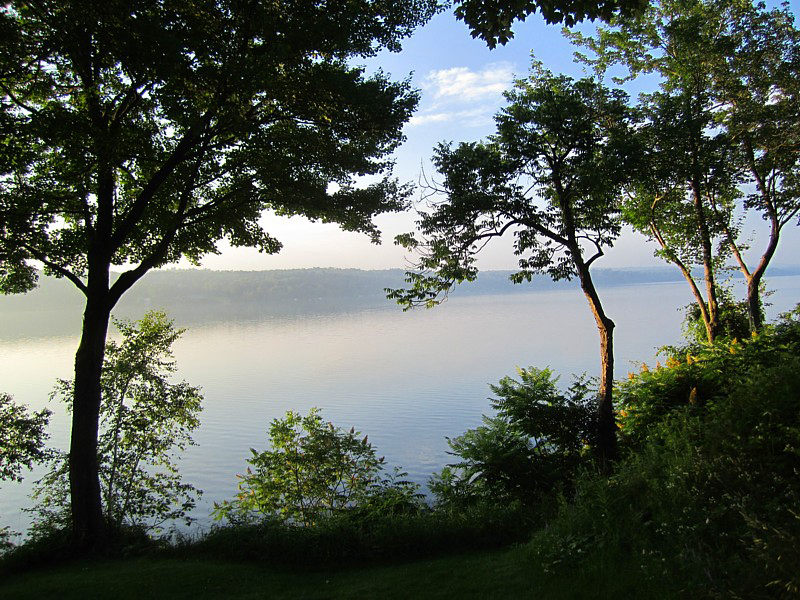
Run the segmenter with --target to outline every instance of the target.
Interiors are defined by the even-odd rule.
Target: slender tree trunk
[[[704,209],[700,187],[699,179],[693,179],[691,183],[693,203],[698,223],[698,227],[701,239],[704,275],[704,279],[706,283],[707,312],[703,312],[708,342],[712,344],[715,340],[719,326],[717,293],[713,263],[713,252],[711,236]]]
[[[766,248],[756,268],[750,274],[735,244],[731,243],[735,251],[735,255],[748,282],[747,296],[749,321],[751,332],[758,332],[763,326],[763,318],[760,294],[760,284],[764,274],[778,246],[781,229],[789,220],[796,211],[786,215],[784,220],[779,216],[773,190],[758,167],[751,137],[746,135],[743,139],[743,147],[750,172],[755,181],[770,223],[770,237]]]
[[[758,265],[747,280],[748,285],[747,290],[748,314],[751,332],[755,333],[761,330],[763,326],[763,316],[760,292],[760,284],[768,266],[777,248],[780,234],[780,228],[777,218],[771,215],[772,225],[768,244],[760,260]]]
[[[748,282],[747,293],[748,313],[749,325],[751,333],[757,333],[763,327],[763,323],[761,301],[759,288],[760,286],[760,276],[758,282],[753,276]]]
[[[667,251],[668,261],[676,265],[679,269],[689,285],[698,307],[706,330],[707,339],[712,339],[714,335],[714,331],[711,325],[708,307],[702,294],[689,269],[674,253],[668,246],[656,222],[655,217],[653,217],[650,224],[651,231],[662,248]]]
[[[597,407],[597,450],[603,469],[607,470],[611,463],[617,456],[617,447],[616,428],[613,404],[614,361],[613,344],[613,332],[615,324],[604,312],[600,299],[587,266],[581,263],[577,265],[581,287],[588,301],[599,331],[600,344],[601,371]]]
[[[96,299],[90,289],[84,314],[82,337],[75,357],[75,378],[69,467],[70,475],[70,493],[74,540],[79,548],[86,550],[102,549],[106,541],[98,470],[97,447],[101,393],[101,378],[106,338],[111,310],[106,304],[104,296]]]

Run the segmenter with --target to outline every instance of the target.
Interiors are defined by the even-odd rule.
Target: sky
[[[526,76],[533,56],[553,72],[579,78],[588,74],[586,67],[573,61],[575,49],[562,34],[559,26],[547,25],[539,15],[532,15],[525,22],[516,24],[514,38],[504,46],[489,50],[482,40],[472,38],[467,27],[449,11],[438,15],[408,38],[399,53],[382,52],[375,57],[361,62],[369,72],[379,68],[398,81],[410,77],[412,86],[422,92],[418,109],[404,129],[406,141],[396,152],[394,175],[404,182],[418,183],[423,175],[436,178],[429,161],[434,147],[441,141],[478,141],[494,132],[493,116],[504,104],[503,91],[512,87],[514,79]],[[265,255],[251,249],[230,248],[220,243],[221,254],[207,256],[202,262],[203,268],[253,270],[325,267],[371,269],[409,268],[415,257],[393,243],[395,235],[415,230],[416,214],[411,212],[378,216],[375,221],[382,233],[383,244],[374,246],[364,234],[343,232],[334,224],[313,223],[301,217],[285,218],[267,214],[261,219],[265,229],[284,244],[279,254]],[[664,264],[653,256],[654,244],[627,229],[596,266],[605,268],[644,267]],[[495,240],[481,251],[478,261],[479,269],[514,269],[517,265],[510,238]],[[772,264],[800,264],[800,231],[794,226],[788,228]],[[637,83],[626,90],[633,96],[655,82]],[[764,224],[753,220],[750,228],[764,230]],[[588,34],[594,27],[586,23],[579,29]],[[419,188],[412,198],[415,204],[420,204]]]

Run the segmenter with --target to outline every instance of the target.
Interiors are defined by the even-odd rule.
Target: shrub
[[[711,344],[703,343],[662,349],[667,355],[666,365],[658,364],[653,370],[643,365],[640,374],[630,374],[628,380],[618,383],[616,393],[618,412],[617,420],[622,432],[622,439],[628,446],[641,444],[655,426],[677,410],[687,410],[701,415],[717,400],[725,398],[750,380],[754,369],[781,364],[800,355],[800,305],[794,311],[781,315],[775,323],[764,328],[763,332],[740,339],[724,339]]]
[[[559,392],[556,386],[557,380],[549,369],[519,368],[519,380],[507,377],[491,388],[496,396],[491,402],[498,415],[484,418],[484,424],[448,441],[451,454],[461,459],[433,476],[430,485],[440,507],[467,505],[486,500],[498,503],[519,502],[524,505],[531,505],[568,487],[579,466],[589,461],[589,449],[594,437],[594,411],[589,387],[583,379],[577,379],[566,393]]]
[[[0,481],[22,481],[22,469],[30,469],[36,463],[47,459],[50,453],[43,447],[48,436],[46,429],[51,412],[45,409],[38,412],[29,413],[26,407],[17,404],[11,395],[0,392]],[[0,556],[14,547],[11,538],[17,534],[11,531],[9,527],[1,527],[0,532]]]
[[[307,526],[319,524],[322,520],[356,511],[362,516],[371,512],[389,513],[413,511],[419,504],[418,486],[403,479],[406,474],[398,470],[388,477],[384,473],[384,460],[369,441],[353,428],[346,432],[324,421],[316,408],[304,417],[290,410],[283,419],[273,419],[269,432],[272,448],[261,452],[252,449],[246,474],[240,475],[239,492],[233,500],[215,504],[215,516],[235,524],[248,524],[273,521],[285,524]]]
[[[397,514],[371,512],[367,519],[353,518],[354,513],[323,519],[308,527],[300,527],[273,520],[264,520],[249,524],[229,524],[214,527],[207,535],[195,540],[184,540],[175,551],[180,555],[198,554],[226,560],[244,560],[300,566],[305,569],[321,566],[362,564],[400,560],[414,560],[429,556],[502,546],[528,540],[533,525],[520,508],[479,505],[456,511],[421,509],[417,511]]]
[[[629,387],[641,383],[636,399],[651,401],[640,406],[639,438],[609,479],[587,474],[578,479],[574,500],[562,502],[557,518],[531,542],[536,562],[559,577],[601,563],[609,556],[636,567],[640,576],[675,591],[678,597],[733,597],[752,598],[795,597],[800,583],[796,567],[800,562],[796,541],[800,528],[796,507],[800,504],[800,350],[797,321],[790,315],[756,338],[740,344],[722,343],[710,347],[692,366],[692,374],[708,384],[709,394],[702,404],[687,402],[665,406],[663,390],[670,390],[679,366],[670,366],[632,378]]]
[[[736,300],[730,288],[719,286],[717,290],[717,301],[718,309],[717,318],[718,324],[716,336],[718,340],[730,340],[735,338],[742,339],[748,337],[751,333],[748,310],[748,300]],[[693,303],[685,307],[686,312],[683,325],[684,337],[693,344],[700,344],[707,342],[707,333],[700,309],[697,303]],[[766,293],[762,285],[761,296]],[[763,307],[761,307],[761,316],[763,321]]]
[[[45,409],[38,412],[29,413],[26,407],[17,404],[11,395],[0,392],[0,480],[22,481],[22,470],[32,468],[33,464],[47,458],[48,453],[43,446],[48,436],[46,429],[51,412]]]

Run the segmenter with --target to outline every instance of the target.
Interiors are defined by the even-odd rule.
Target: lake
[[[195,513],[201,526],[207,525],[212,502],[230,498],[236,491],[236,474],[244,471],[250,448],[265,449],[269,422],[290,409],[305,413],[314,405],[335,425],[365,432],[391,468],[399,465],[421,484],[448,462],[446,436],[455,436],[481,423],[481,415],[490,412],[488,384],[513,374],[516,366],[552,367],[568,385],[572,373],[597,373],[599,362],[598,334],[585,299],[575,288],[549,291],[454,298],[434,309],[403,312],[392,304],[337,312],[313,311],[240,317],[229,320],[219,314],[205,322],[194,322],[174,348],[178,367],[177,377],[202,388],[205,397],[202,424],[194,436],[198,445],[187,451],[180,464],[184,479],[206,492]],[[35,409],[47,406],[56,412],[51,423],[51,443],[62,448],[68,444],[69,422],[61,406],[47,400],[56,378],[70,378],[80,316],[71,314],[69,323],[50,336],[42,332],[41,319],[55,317],[25,311],[4,317],[14,321],[13,335],[0,334],[0,389]],[[607,312],[616,322],[616,377],[638,370],[639,362],[655,363],[657,347],[680,342],[683,313],[678,309],[692,301],[686,284],[679,282],[609,287],[600,291]],[[22,485],[4,484],[0,494],[0,524],[22,532],[29,519],[20,507],[31,505],[26,496],[35,473]],[[778,291],[770,298],[769,318],[792,308],[800,298],[800,276],[770,277],[769,287]]]

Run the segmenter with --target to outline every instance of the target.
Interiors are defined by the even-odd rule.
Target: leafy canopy
[[[311,1],[243,2],[236,0],[80,0],[39,0],[7,3],[0,11],[0,146],[0,290],[13,293],[29,289],[35,282],[34,260],[43,262],[46,272],[67,277],[86,293],[91,286],[80,279],[107,264],[130,266],[113,288],[112,303],[147,270],[185,257],[195,262],[225,237],[233,246],[251,246],[272,254],[281,244],[262,229],[259,218],[264,210],[340,224],[344,229],[379,236],[370,218],[377,212],[402,208],[408,190],[389,177],[389,154],[402,139],[401,128],[418,101],[406,82],[393,83],[381,72],[368,77],[351,62],[384,48],[399,50],[399,40],[436,11],[434,0],[364,0],[334,4]],[[376,175],[376,182],[366,187],[355,186],[354,175]]]
[[[519,258],[520,269],[513,277],[514,281],[530,280],[535,273],[546,273],[556,280],[570,278],[599,258],[620,232],[618,197],[628,174],[632,119],[624,92],[610,90],[590,79],[575,81],[565,76],[556,76],[535,63],[530,79],[517,81],[515,89],[505,94],[510,104],[496,116],[497,133],[484,143],[439,144],[433,160],[444,182],[429,189],[429,212],[423,212],[417,226],[421,235],[407,234],[398,237],[396,242],[420,253],[417,270],[406,275],[411,289],[390,291],[390,296],[406,306],[435,304],[456,282],[471,281],[477,276],[476,256],[490,239],[508,234],[514,236],[514,252]]]
[[[484,40],[489,48],[495,48],[497,44],[504,45],[513,37],[512,24],[518,20],[523,21],[538,10],[548,24],[563,23],[569,27],[588,19],[610,21],[616,14],[629,15],[639,14],[648,4],[648,0],[456,0],[455,15],[470,27],[472,37],[479,37]]]
[[[46,429],[51,412],[46,409],[31,413],[23,406],[15,402],[12,396],[6,393],[0,393],[0,480],[22,481],[22,468],[30,469],[34,464],[47,458],[48,453],[44,448],[44,444],[48,436]]]
[[[177,370],[171,348],[185,330],[177,329],[163,312],[151,311],[138,322],[119,320],[114,322],[122,337],[121,341],[108,341],[102,380],[101,430],[97,450],[104,515],[108,523],[118,527],[125,525],[138,527],[148,531],[157,531],[165,522],[180,519],[190,522],[189,511],[195,506],[196,498],[201,492],[183,481],[175,461],[176,454],[194,443],[190,434],[199,426],[202,396],[199,389],[184,382],[172,383],[169,378]],[[60,452],[52,462],[51,470],[38,484],[35,494],[39,501],[36,509],[45,525],[65,525],[68,521],[68,455]],[[60,380],[53,394],[72,408],[73,381]]]
[[[558,380],[549,369],[517,368],[518,378],[504,377],[498,384],[489,386],[496,397],[490,400],[496,416],[483,418],[484,424],[448,441],[450,453],[459,459],[457,463],[450,464],[432,478],[430,485],[440,507],[461,507],[479,502],[497,503],[520,502],[528,506],[568,488],[581,465],[589,463],[589,449],[596,437],[594,397],[586,381],[579,378],[563,393],[556,386]]]
[[[633,79],[643,74],[656,74],[661,90],[642,99],[648,125],[643,130],[645,157],[625,218],[660,244],[659,254],[680,267],[689,281],[692,267],[700,263],[707,272],[708,299],[704,300],[693,290],[712,340],[717,326],[714,271],[732,259],[747,280],[748,312],[751,330],[758,330],[763,322],[759,291],[761,280],[776,251],[783,229],[800,216],[800,121],[796,118],[800,110],[800,34],[788,2],[773,8],[746,0],[658,0],[638,18],[620,16],[588,38],[577,32],[570,34],[575,42],[588,48],[593,56],[579,55],[601,75],[618,65],[627,72],[616,81]],[[747,212],[760,215],[768,230],[759,254],[754,254],[742,226]]]

